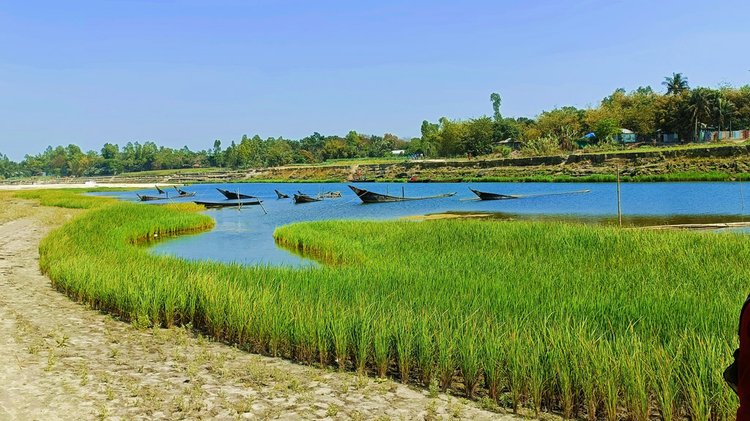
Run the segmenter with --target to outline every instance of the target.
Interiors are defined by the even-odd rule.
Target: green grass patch
[[[469,396],[486,396],[502,405],[560,412],[567,417],[648,419],[660,415],[708,419],[732,418],[737,402],[720,377],[736,344],[737,313],[750,286],[750,244],[746,236],[680,232],[658,232],[550,223],[474,221],[384,222],[342,221],[308,222],[278,228],[274,236],[285,246],[336,265],[304,269],[254,267],[208,262],[189,262],[172,257],[151,255],[139,243],[166,235],[212,227],[211,219],[188,208],[120,203],[95,209],[50,234],[40,245],[41,265],[56,287],[78,300],[128,319],[166,326],[189,323],[217,337],[255,352],[376,375],[393,376],[405,383],[433,385]]]
[[[72,189],[50,189],[22,190],[14,193],[15,197],[26,199],[38,200],[42,205],[47,206],[78,209],[90,209],[103,206],[117,202],[116,199],[98,196],[87,196],[83,193],[92,192],[126,191],[131,189],[97,188],[89,189]]]

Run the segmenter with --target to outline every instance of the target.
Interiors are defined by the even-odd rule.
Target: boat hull
[[[478,196],[480,200],[506,200],[519,198],[517,196],[486,192],[478,191],[479,190],[469,189]]]
[[[321,201],[323,199],[320,199],[312,197],[302,194],[294,194],[293,199],[295,204],[304,203],[308,203]]]
[[[218,191],[228,199],[230,200],[245,199],[254,199],[257,197],[250,195],[242,194],[238,192],[233,192],[228,190],[222,189],[217,188]]]
[[[140,201],[153,201],[170,199],[169,195],[162,197],[152,196],[136,194]]]
[[[455,192],[433,196],[421,197],[406,197],[392,196],[373,192],[350,185],[349,188],[365,203],[379,203],[396,202],[418,200],[435,199],[451,197],[455,195]]]
[[[284,199],[289,198],[289,195],[282,193],[277,190],[273,190],[276,192],[278,200],[279,199]]]
[[[260,205],[262,201],[258,200],[241,201],[236,201],[215,202],[205,201],[194,201],[193,203],[203,206],[207,208],[217,208],[234,207],[247,206]]]

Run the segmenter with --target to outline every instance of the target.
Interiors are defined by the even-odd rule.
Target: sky
[[[0,0],[0,152],[15,160],[41,152],[48,146],[75,144],[86,150],[100,150],[102,144],[152,141],[172,148],[209,149],[217,138],[226,146],[244,134],[298,139],[314,132],[343,135],[352,130],[367,134],[391,133],[407,138],[418,135],[422,120],[463,119],[492,114],[490,93],[501,93],[503,116],[530,117],[558,106],[592,107],[617,88],[629,90],[648,85],[661,92],[664,77],[681,71],[692,86],[750,85],[750,24],[750,1],[597,0],[391,1],[178,1],[114,0],[51,2]]]

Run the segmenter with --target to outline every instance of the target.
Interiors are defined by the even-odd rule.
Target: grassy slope
[[[636,419],[646,419],[649,412],[690,414],[694,419],[730,418],[737,402],[722,382],[721,373],[735,344],[736,313],[748,288],[750,247],[745,236],[641,231],[540,223],[504,223],[480,221],[389,222],[322,222],[295,224],[277,230],[278,241],[336,264],[318,269],[249,268],[215,263],[185,262],[175,258],[151,255],[134,242],[172,232],[211,227],[213,221],[202,215],[172,207],[117,204],[92,211],[50,235],[41,246],[41,265],[57,287],[79,300],[141,323],[189,323],[256,352],[397,377],[426,385],[432,382],[471,395],[486,393],[508,405],[553,408],[568,416],[598,413],[614,420],[620,408]]]

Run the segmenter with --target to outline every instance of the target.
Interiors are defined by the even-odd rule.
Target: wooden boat
[[[165,197],[155,196],[143,195],[136,193],[136,194],[140,201],[150,201],[163,200],[170,199],[169,195],[163,196]]]
[[[372,203],[395,202],[416,200],[435,199],[455,196],[456,192],[442,194],[433,196],[419,197],[392,196],[373,192],[350,185],[348,187],[365,203]]]
[[[274,190],[277,195],[278,200],[279,199],[282,199],[289,198],[289,195],[282,193],[277,190]]]
[[[240,200],[226,201],[217,202],[205,201],[194,201],[195,204],[201,205],[207,208],[217,208],[234,207],[247,206],[260,205],[262,201],[255,199],[257,200],[248,200],[244,201]]]
[[[506,194],[491,193],[476,190],[470,188],[470,190],[478,196],[480,200],[502,200],[511,199],[532,198],[550,196],[568,195],[581,194],[589,193],[591,191],[587,189],[583,190],[570,191],[530,194],[504,195]]]
[[[480,200],[499,200],[516,199],[520,196],[513,195],[501,194],[488,192],[484,192],[469,188],[472,192],[478,196]]]
[[[218,191],[226,197],[226,198],[230,200],[245,199],[256,199],[257,197],[250,195],[242,194],[237,191],[238,192],[234,192],[227,190],[217,188]]]
[[[174,188],[178,193],[178,197],[191,197],[195,196],[196,193],[195,192],[191,192],[185,191],[180,189],[175,186]]]
[[[163,194],[165,194],[165,191],[161,189],[158,185],[155,185],[156,190],[157,190],[160,195]]]
[[[308,203],[313,202],[322,201],[322,199],[314,197],[309,196],[301,193],[302,192],[298,192],[298,194],[294,194],[293,199],[295,204],[302,203]]]
[[[186,192],[182,191],[176,196],[170,196],[166,191],[164,196],[155,196],[143,195],[137,194],[140,201],[150,201],[163,200],[192,197],[195,196],[196,192]]]
[[[328,191],[330,192],[326,192],[318,194],[317,197],[321,199],[330,199],[341,198],[342,196],[340,191]]]

